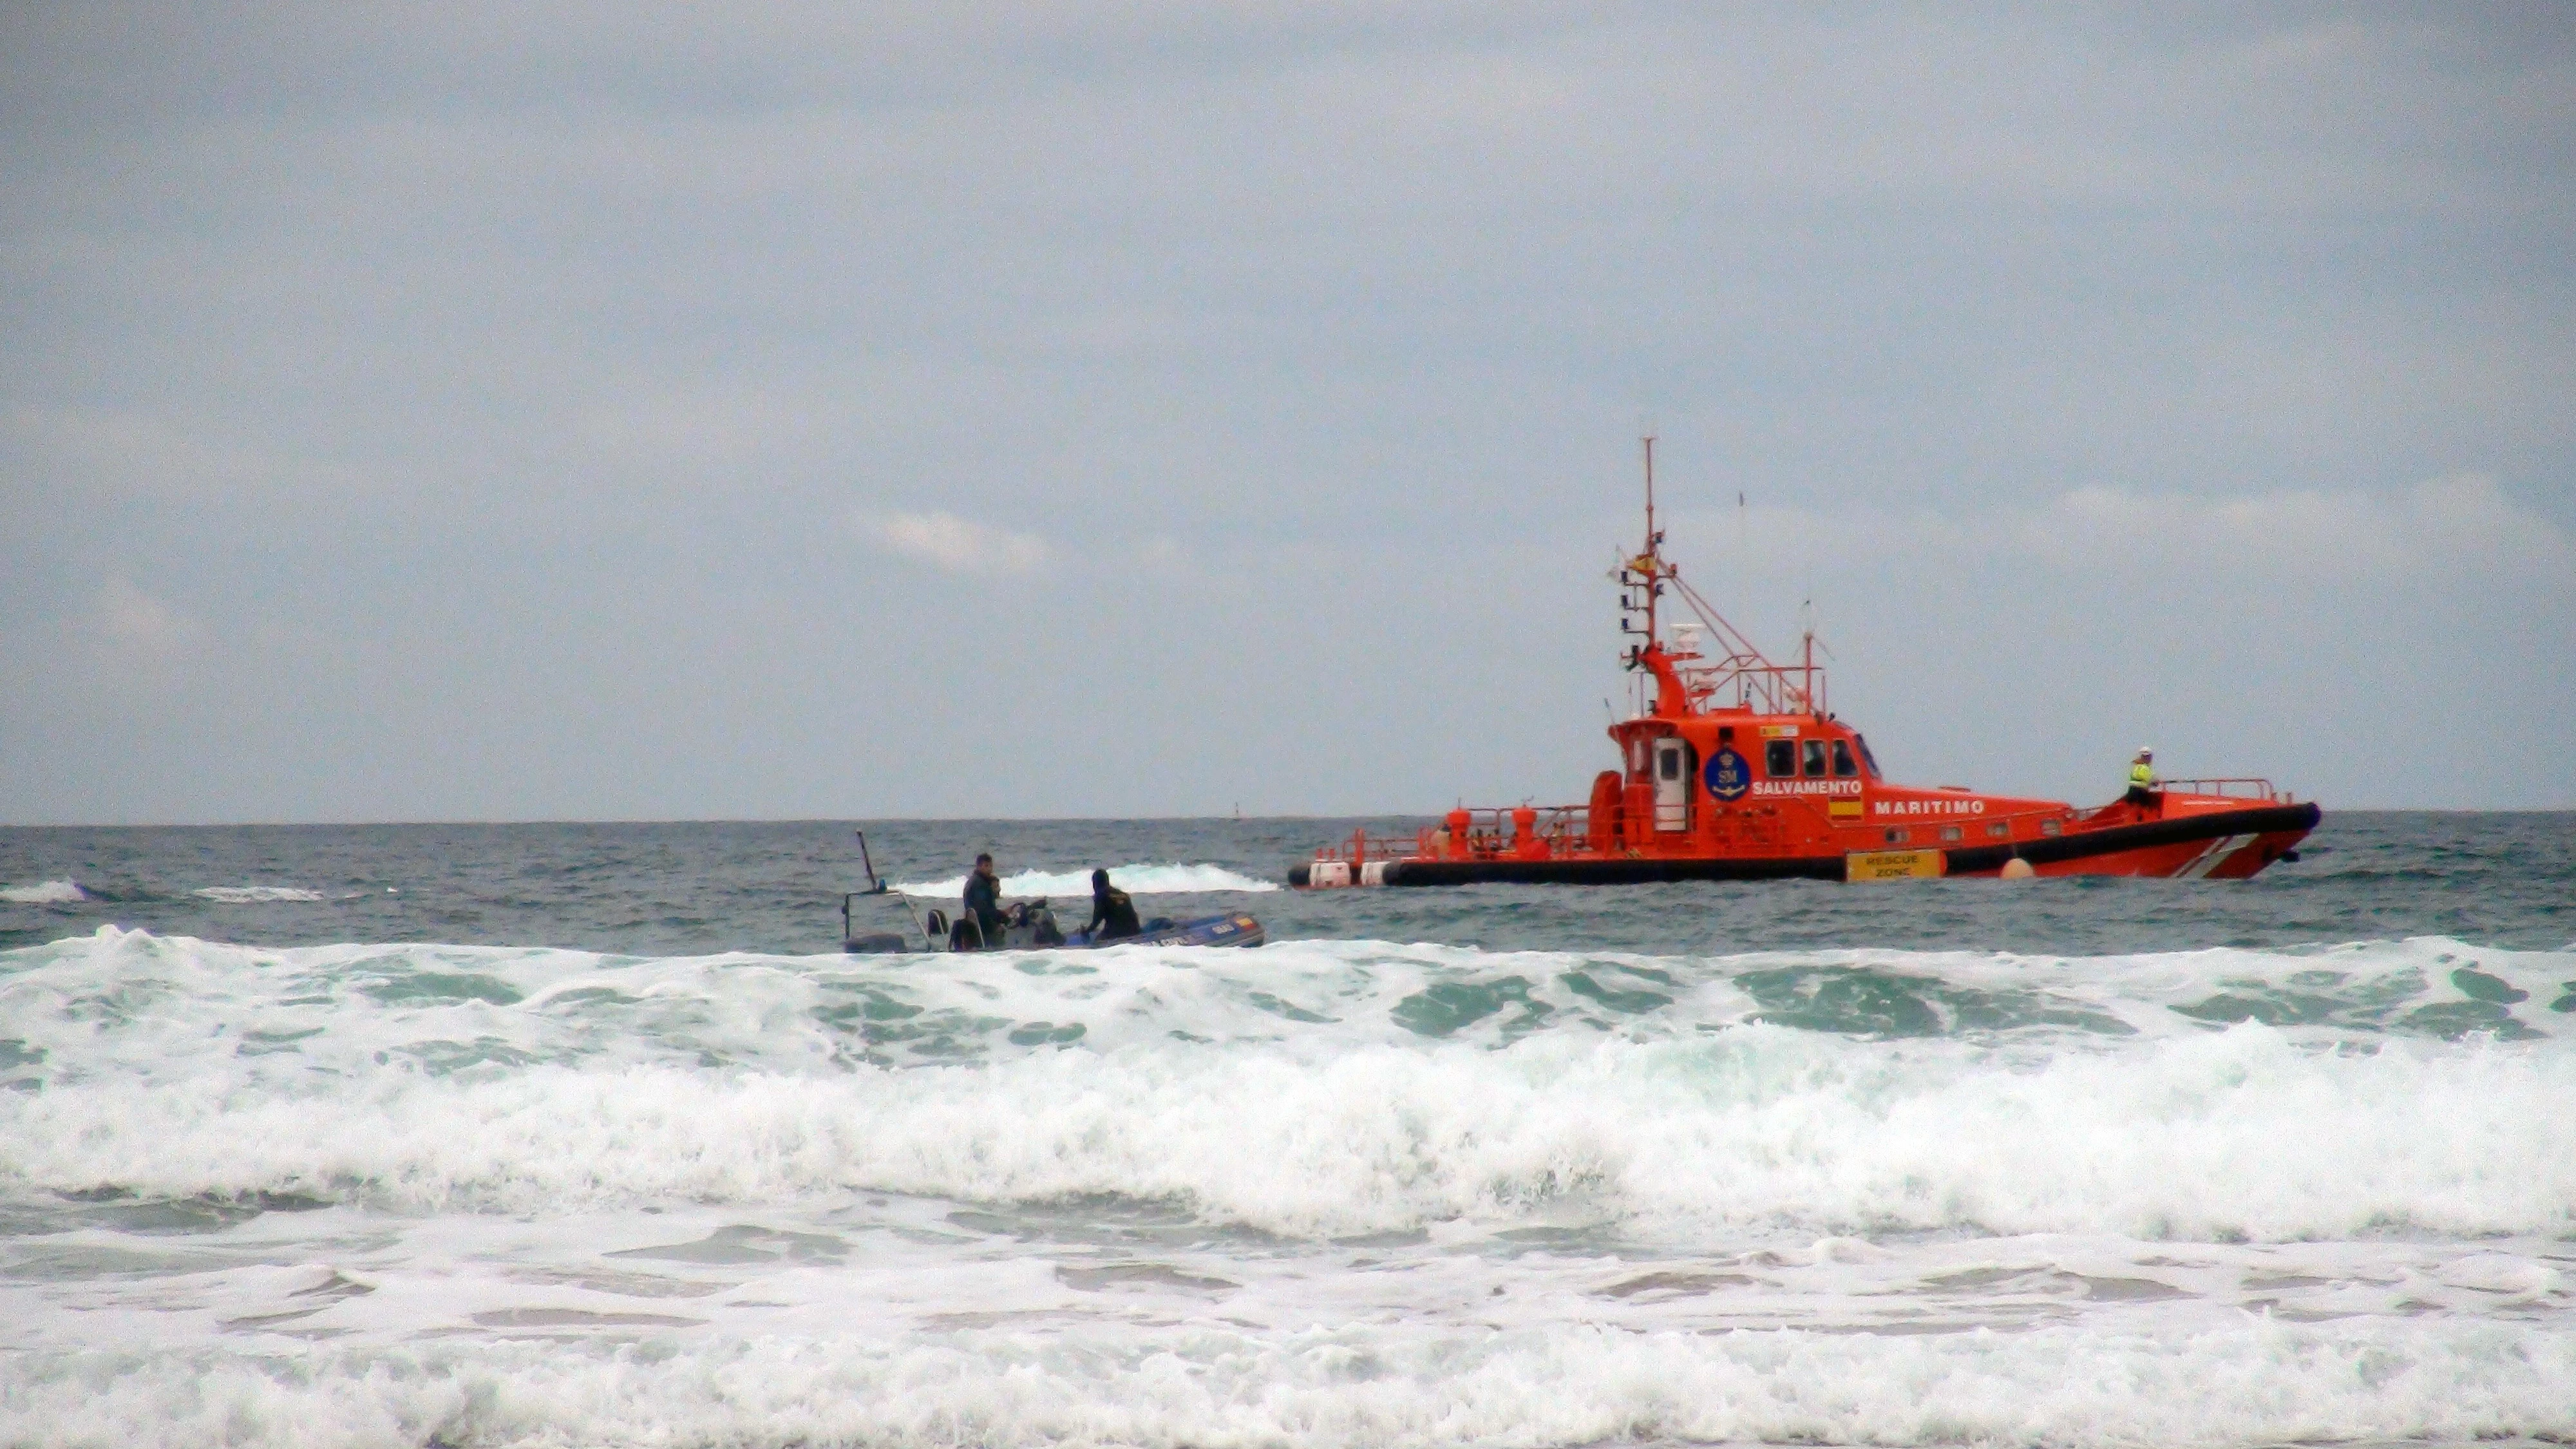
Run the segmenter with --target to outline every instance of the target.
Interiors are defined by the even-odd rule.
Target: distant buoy
[[[2000,878],[2010,880],[2029,879],[2035,877],[2035,869],[2028,860],[2016,856],[2006,861],[2000,872]]]

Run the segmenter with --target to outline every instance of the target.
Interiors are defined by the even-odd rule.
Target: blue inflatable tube
[[[1175,922],[1158,919],[1137,935],[1111,940],[1094,941],[1087,932],[1067,933],[1063,948],[1088,948],[1117,945],[1164,945],[1253,947],[1265,944],[1266,930],[1257,919],[1247,914],[1236,913]]]

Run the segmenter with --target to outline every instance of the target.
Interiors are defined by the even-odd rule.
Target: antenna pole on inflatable
[[[869,882],[868,894],[888,894],[889,886],[874,871],[863,831],[855,831],[862,854],[863,863]]]

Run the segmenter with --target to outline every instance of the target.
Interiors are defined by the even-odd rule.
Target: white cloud
[[[120,577],[112,579],[99,590],[95,602],[95,622],[110,648],[130,659],[157,663],[174,662],[199,651],[209,633],[204,625]]]
[[[2011,536],[2030,553],[2082,553],[2156,562],[2215,557],[2237,562],[2265,561],[2303,574],[2378,579],[2437,568],[2506,570],[2569,567],[2569,540],[2553,523],[2520,507],[2491,477],[2463,474],[2433,479],[2399,491],[2299,490],[2230,497],[2162,496],[2091,487],[2061,497],[2039,515],[2016,523]]]
[[[221,410],[144,405],[89,407],[18,404],[0,406],[0,453],[25,460],[0,483],[30,483],[61,498],[94,502],[100,498],[145,497],[267,501],[295,494],[343,495],[367,485],[362,473],[317,459],[297,443],[276,444],[245,433]]]
[[[1048,561],[1050,552],[1044,540],[1036,536],[980,524],[943,511],[924,513],[898,513],[862,520],[862,527],[884,550],[951,572],[965,574],[1018,574],[1036,571]]]

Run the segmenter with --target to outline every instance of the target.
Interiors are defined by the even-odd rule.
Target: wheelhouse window
[[[1882,771],[1872,752],[1866,742],[1865,736],[1855,733],[1853,739],[1869,778],[1875,780],[1883,779]]]
[[[1835,778],[1854,778],[1859,774],[1849,741],[1839,738],[1832,740],[1832,772]]]
[[[1810,778],[1823,778],[1827,771],[1826,741],[1820,739],[1810,739],[1803,742],[1803,774]]]
[[[1668,781],[1679,779],[1681,775],[1682,759],[1680,750],[1665,750],[1658,753],[1658,772],[1661,779]]]
[[[1774,739],[1766,742],[1766,770],[1772,778],[1792,778],[1797,772],[1797,741],[1788,739]]]

